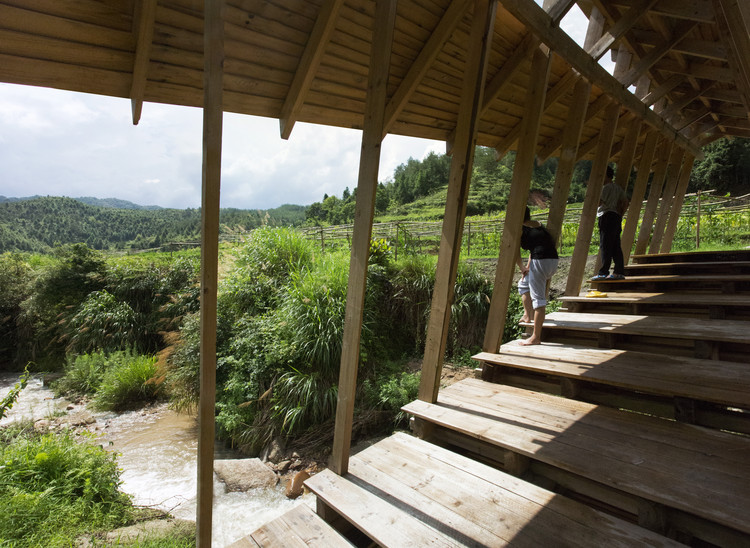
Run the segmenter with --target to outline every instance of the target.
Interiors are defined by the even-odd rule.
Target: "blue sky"
[[[0,195],[18,197],[37,195],[115,197],[143,205],[181,208],[200,207],[202,116],[200,109],[150,103],[144,104],[142,119],[137,126],[132,125],[130,100],[0,83],[0,164],[2,168]],[[297,123],[289,140],[279,138],[278,120],[225,113],[223,138],[221,206],[226,207],[267,209],[290,203],[304,205],[321,200],[324,194],[340,196],[344,189],[356,187],[361,139],[361,131]],[[390,179],[395,168],[410,158],[421,159],[431,151],[445,153],[445,143],[390,135],[383,142],[379,181]],[[561,25],[578,43],[582,42],[586,19],[579,12],[569,14]]]

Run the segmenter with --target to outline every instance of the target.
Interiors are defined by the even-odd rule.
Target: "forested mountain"
[[[0,252],[11,251],[24,251],[45,252],[55,245],[71,243],[84,243],[94,249],[152,248],[174,241],[198,240],[200,236],[201,209],[159,209],[153,210],[92,206],[71,198],[51,197],[38,198],[0,203]],[[255,210],[221,209],[220,220],[226,231],[247,230],[263,225],[279,226],[300,224],[304,218],[304,206],[287,205],[273,210]]]

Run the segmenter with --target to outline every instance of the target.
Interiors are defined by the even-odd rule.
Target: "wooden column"
[[[533,56],[523,122],[514,168],[498,260],[496,274],[483,346],[483,351],[496,352],[500,346],[504,329],[516,258],[520,245],[521,229],[529,193],[540,124],[545,102],[545,98],[550,66],[550,54],[548,48],[541,46],[535,51]]]
[[[654,254],[660,251],[666,225],[669,218],[670,210],[673,202],[683,158],[685,154],[684,149],[677,147],[672,153],[666,182],[654,228],[651,241],[649,248],[649,254]]]
[[[199,548],[210,548],[212,532],[213,476],[213,460],[215,432],[216,344],[219,228],[221,161],[223,118],[223,62],[224,58],[222,2],[206,0],[204,4],[204,83],[202,199],[200,318],[200,391],[198,411],[199,432],[198,436],[197,475],[196,541]]]
[[[666,227],[660,251],[662,253],[666,253],[670,252],[679,219],[682,209],[685,195],[690,179],[695,157],[688,153],[685,157],[680,173],[680,176],[673,204],[671,210],[670,217]]]
[[[341,476],[348,470],[361,334],[366,288],[367,270],[377,187],[390,61],[397,0],[376,0],[375,24],[370,61],[365,116],[363,131],[351,249],[344,331],[342,345],[333,450],[330,468]]]
[[[574,296],[579,294],[583,280],[596,218],[596,214],[604,181],[619,116],[620,106],[617,102],[606,107],[603,124],[600,134],[585,197],[569,273],[566,285],[565,295]]]
[[[646,138],[641,155],[636,179],[631,197],[621,241],[624,260],[624,264],[628,263],[635,237],[635,233],[641,213],[642,203],[644,198],[658,139],[659,141],[659,133],[655,131],[651,131]]]
[[[548,216],[547,227],[557,243],[559,243],[572,177],[576,162],[578,147],[580,141],[591,89],[591,84],[586,80],[582,78],[575,85],[572,102],[563,135],[560,154],[555,176],[553,194]]]
[[[457,122],[438,260],[425,348],[419,392],[419,399],[430,402],[436,402],[450,319],[450,313],[459,258],[463,225],[468,197],[477,131],[489,53],[497,3],[492,0],[475,0],[465,69]]]
[[[635,254],[640,255],[646,253],[656,213],[659,203],[672,150],[673,141],[664,138],[657,154],[658,160],[651,183],[648,199],[635,248]]]

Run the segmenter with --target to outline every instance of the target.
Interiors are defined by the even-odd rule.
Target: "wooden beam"
[[[617,40],[632,28],[635,24],[658,0],[640,0],[638,3],[630,7],[627,12],[620,17],[615,23],[596,43],[592,48],[585,48],[594,59],[599,60],[604,54]]]
[[[552,200],[548,215],[547,227],[557,243],[559,241],[573,173],[576,163],[578,146],[580,141],[592,85],[586,79],[580,79],[576,84],[563,135],[560,154],[556,171]]]
[[[584,77],[610,95],[623,106],[643,119],[650,125],[693,153],[699,160],[704,156],[699,148],[677,132],[661,117],[646,106],[584,51],[563,31],[555,27],[547,14],[531,0],[501,0],[505,9],[540,37],[544,43],[564,59]]]
[[[500,345],[505,324],[509,298],[517,256],[519,252],[521,231],[533,173],[536,145],[545,103],[545,97],[550,68],[550,56],[546,48],[537,48],[533,56],[523,123],[511,184],[511,191],[507,207],[487,325],[482,349],[488,352],[496,352]]]
[[[203,132],[202,200],[200,316],[200,385],[198,412],[198,422],[196,538],[198,548],[210,548],[212,532],[213,478],[213,459],[215,440],[216,341],[218,278],[218,257],[223,107],[223,77],[224,45],[222,8],[224,3],[210,0],[204,0],[204,87]]]
[[[644,254],[648,246],[656,214],[659,204],[671,155],[673,144],[671,140],[663,139],[657,154],[657,161],[650,187],[649,194],[635,248],[635,254]]]
[[[714,80],[725,83],[734,83],[734,75],[730,69],[722,66],[717,66],[708,62],[694,62],[683,65],[674,61],[666,59],[662,59],[654,67],[656,70],[673,73],[695,78],[707,80]]]
[[[557,24],[561,21],[576,2],[576,0],[545,0],[543,5],[545,10],[548,12],[553,23]]]
[[[136,3],[134,19],[138,24],[134,28],[136,46],[135,51],[132,82],[130,92],[133,125],[137,125],[141,116],[146,84],[150,54],[154,31],[157,0],[141,0]]]
[[[460,254],[461,240],[471,177],[479,116],[481,106],[497,6],[495,0],[474,0],[474,6],[456,129],[456,136],[451,164],[440,248],[438,258],[436,277],[432,300],[418,398],[433,403],[437,398],[450,318],[454,287]]]
[[[704,96],[706,92],[717,84],[717,82],[711,82],[706,85],[696,90],[694,89],[684,94],[679,100],[675,101],[661,112],[662,116],[669,119],[674,115],[687,107],[694,101]]]
[[[674,201],[671,210],[670,217],[665,230],[660,252],[667,253],[671,251],[672,244],[683,205],[685,196],[695,159],[691,155],[686,155],[681,170]]]
[[[650,51],[647,55],[643,57],[628,71],[619,79],[622,84],[627,87],[634,83],[641,75],[646,73],[653,65],[668,53],[674,46],[685,38],[693,29],[698,23],[694,21],[684,21],[677,26],[673,31],[671,36],[661,44]]]
[[[279,115],[280,131],[282,139],[288,139],[295,124],[300,110],[322,58],[325,46],[334,30],[337,17],[344,0],[324,0],[294,77]]]
[[[611,97],[603,93],[592,103],[587,107],[584,123],[584,127],[609,105],[612,101]],[[550,158],[560,147],[563,140],[564,130],[557,135],[546,142],[538,154],[538,158],[539,162],[543,162]],[[579,145],[578,156],[577,161],[581,156],[580,151],[581,145]]]
[[[619,159],[617,163],[617,169],[615,182],[625,190],[627,191],[639,136],[641,130],[642,122],[639,118],[635,117],[628,123]]]
[[[457,0],[450,3],[443,16],[413,63],[386,107],[385,116],[384,137],[398,117],[427,72],[430,68],[446,42],[462,19],[468,7],[469,0]]]
[[[724,40],[730,53],[729,58],[729,63],[736,75],[736,79],[744,101],[745,107],[750,117],[750,17],[750,10],[747,6],[747,0],[714,0],[717,22],[721,30],[727,31],[718,33]],[[739,6],[744,3],[744,7]]]
[[[685,150],[678,147],[672,150],[664,192],[662,195],[661,202],[655,224],[649,249],[649,254],[659,253],[669,215],[674,199],[679,178],[682,162],[685,155]]]
[[[628,263],[635,238],[635,234],[640,216],[646,189],[657,144],[660,137],[659,132],[651,131],[647,136],[642,150],[636,178],[631,196],[630,202],[622,235],[621,242],[625,264]]]
[[[603,126],[600,134],[583,205],[580,222],[566,286],[565,295],[572,296],[577,296],[581,289],[593,231],[596,220],[596,214],[604,181],[619,116],[620,106],[617,102],[608,106],[605,113]]]
[[[384,134],[387,88],[397,4],[397,0],[376,0],[375,31],[371,48],[367,95],[355,208],[355,216],[352,239],[345,319],[338,389],[338,396],[333,448],[330,469],[340,475],[345,475],[348,470],[362,326],[366,287],[367,271],[378,178],[381,146]]]

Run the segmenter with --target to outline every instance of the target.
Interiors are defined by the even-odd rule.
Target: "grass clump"
[[[29,430],[8,428],[0,433],[0,540],[1,546],[27,547],[50,546],[70,546],[77,537],[85,532],[114,528],[127,524],[133,517],[134,511],[128,496],[119,491],[120,479],[114,454],[106,452],[100,447],[66,433],[50,433],[41,435]]]

